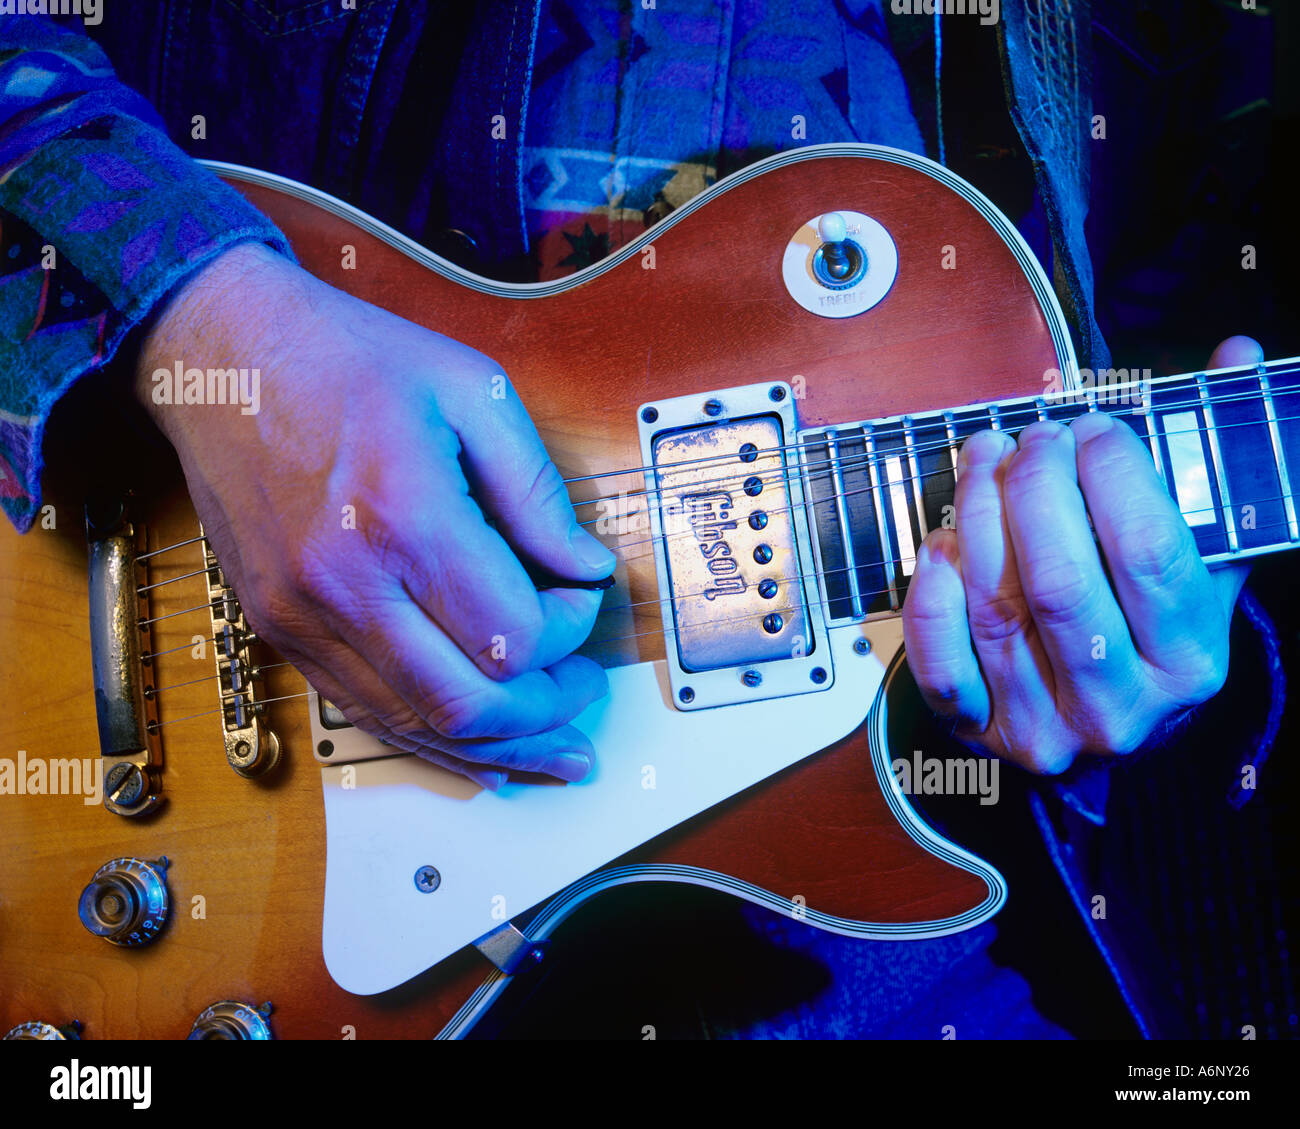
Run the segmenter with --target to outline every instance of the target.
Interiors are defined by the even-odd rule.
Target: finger
[[[1207,365],[1209,369],[1235,367],[1262,363],[1267,358],[1264,349],[1258,341],[1248,336],[1238,335],[1223,340],[1215,349]],[[1220,566],[1212,570],[1213,581],[1226,615],[1230,619],[1238,597],[1250,571],[1250,563],[1244,563],[1239,565]]]
[[[1130,633],[1143,660],[1172,677],[1201,678],[1195,667],[1216,660],[1220,636],[1226,646],[1222,606],[1191,532],[1158,475],[1148,451],[1133,431],[1102,413],[1088,413],[1071,426],[1076,442],[1078,479]]]
[[[358,650],[385,683],[391,686],[435,733],[457,740],[518,737],[547,732],[567,724],[592,702],[608,693],[608,681],[602,668],[587,658],[572,654],[540,671],[531,671],[502,682],[487,677],[413,603],[397,601],[384,612],[383,623],[358,624],[351,637],[359,639]]]
[[[478,770],[506,775],[510,772],[542,773],[569,782],[579,782],[589,775],[594,765],[594,752],[588,738],[573,726],[565,726],[547,733],[505,740],[454,742],[438,739],[437,747],[445,749],[447,755],[460,758]]]
[[[1026,601],[1054,673],[1058,704],[1073,713],[1092,718],[1107,717],[1107,706],[1118,689],[1125,701],[1118,712],[1127,715],[1142,686],[1142,671],[1122,612],[1104,574],[1077,482],[1075,442],[1071,430],[1052,421],[1026,427],[1019,437],[1019,449],[1007,469],[1004,486],[1008,523]]]
[[[440,491],[440,501],[403,537],[404,580],[412,598],[486,675],[505,680],[531,670],[544,669],[578,648],[591,632],[602,596],[599,592],[571,589],[538,591],[505,540],[485,522],[473,499],[450,488]]]
[[[1260,363],[1265,360],[1265,353],[1261,344],[1253,338],[1242,335],[1236,335],[1228,338],[1219,343],[1213,352],[1207,367],[1212,370]]]
[[[560,578],[596,579],[608,576],[615,567],[615,556],[579,524],[562,476],[546,452],[535,427],[519,397],[503,373],[497,373],[484,385],[483,401],[467,420],[456,419],[458,404],[449,404],[447,415],[457,426],[474,495],[514,549]]]
[[[563,727],[546,734],[503,741],[478,740],[458,741],[439,734],[384,683],[376,670],[356,653],[348,653],[342,660],[345,672],[340,679],[324,671],[310,679],[357,726],[403,751],[413,753],[460,774],[495,792],[505,780],[506,771],[513,770],[547,774],[569,781],[581,780],[591,772],[595,753],[588,738],[574,727]]]
[[[1055,727],[1055,691],[1052,673],[1025,600],[1013,545],[1008,534],[1001,482],[1015,450],[1014,442],[1003,433],[988,431],[975,434],[966,441],[959,456],[955,506],[956,529],[971,639],[990,693],[994,717],[1020,718],[1026,729],[1041,733]],[[1049,757],[1060,750],[1049,750]]]
[[[906,658],[923,698],[935,713],[976,732],[983,732],[989,726],[991,705],[989,693],[973,649],[967,619],[966,598],[961,573],[956,532],[942,529],[931,532],[919,549],[902,613]]]
[[[410,712],[404,703],[384,687],[367,686],[368,696],[374,699],[374,707],[362,704],[352,691],[317,664],[302,660],[294,663],[318,695],[327,699],[340,710],[351,724],[399,751],[423,756],[445,768],[491,791],[497,791],[506,780],[506,773],[471,764],[440,752],[410,737],[400,735],[379,719],[378,714],[399,719]],[[361,661],[355,656],[351,656],[353,672],[348,681],[359,682],[354,665]]]

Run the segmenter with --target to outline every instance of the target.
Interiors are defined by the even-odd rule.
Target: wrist
[[[234,245],[182,280],[160,303],[144,333],[134,369],[133,389],[136,399],[164,432],[169,433],[167,422],[175,416],[155,395],[159,373],[172,374],[178,365],[185,369],[229,361],[237,333],[246,339],[254,321],[263,321],[270,311],[265,289],[297,267],[262,243],[250,242]]]

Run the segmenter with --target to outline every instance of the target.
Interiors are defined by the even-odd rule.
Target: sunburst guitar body
[[[462,1035],[545,948],[551,932],[577,905],[618,884],[665,881],[711,887],[852,938],[909,940],[966,930],[995,914],[1006,893],[997,871],[928,828],[897,784],[884,734],[890,684],[903,673],[899,613],[916,544],[941,516],[957,444],[975,419],[960,406],[1042,395],[1047,373],[1069,388],[1077,373],[1063,316],[1038,265],[1009,222],[975,190],[936,164],[898,151],[844,144],[780,154],[722,181],[613,256],[562,281],[510,286],[466,273],[342,202],[281,178],[232,166],[213,166],[281,227],[305,268],[349,293],[472,346],[501,363],[570,486],[579,515],[621,558],[588,651],[608,668],[611,694],[577,720],[598,750],[593,777],[577,786],[512,781],[495,794],[341,727],[293,669],[262,648],[237,719],[229,703],[241,690],[221,674],[221,580],[179,479],[136,491],[124,566],[142,592],[130,609],[147,672],[133,684],[150,747],[106,750],[95,701],[103,675],[87,595],[104,555],[81,521],[81,498],[55,498],[55,527],[0,535],[0,756],[11,763],[0,817],[0,1026],[80,1021],[83,1037],[183,1037],[214,1002],[273,1003],[269,1026],[277,1037],[425,1037]],[[118,945],[82,926],[78,899],[106,862],[162,859],[169,904],[149,944]],[[131,808],[137,782],[160,801],[139,815],[121,814],[72,787],[68,758],[117,769],[118,806]],[[232,771],[231,726],[250,725],[278,762],[261,776]]]

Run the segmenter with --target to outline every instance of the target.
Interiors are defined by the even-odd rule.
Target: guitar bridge
[[[236,594],[227,582],[209,543],[205,539],[203,546],[206,579],[220,699],[224,749],[229,764],[240,776],[258,777],[279,763],[280,740],[264,723],[255,689],[259,673],[250,652],[257,639],[247,624]]]

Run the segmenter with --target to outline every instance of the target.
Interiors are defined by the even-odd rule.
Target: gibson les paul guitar
[[[973,431],[1108,410],[1138,432],[1211,565],[1300,543],[1288,467],[1300,464],[1300,367],[1293,361],[1146,381],[1131,373],[1081,378],[1061,311],[1040,267],[1009,221],[973,188],[936,163],[891,149],[836,144],[774,156],[722,181],[616,254],[562,281],[511,286],[460,270],[341,201],[275,176],[226,165],[213,166],[281,226],[306,269],[346,291],[490,354],[505,367],[567,482],[580,519],[620,556],[587,652],[607,667],[611,693],[576,720],[597,748],[597,769],[579,786],[512,781],[495,793],[361,734],[255,638],[178,482],[140,489],[127,507],[97,504],[80,520],[0,537],[0,730],[10,787],[0,787],[0,1021],[80,1024],[90,1037],[211,1035],[320,1037],[463,1034],[542,951],[559,922],[601,891],[633,882],[680,882],[715,888],[850,937],[907,940],[966,930],[996,913],[1006,893],[998,871],[928,828],[898,784],[885,731],[891,690],[903,670],[899,618],[920,540],[950,518],[957,450]]]

